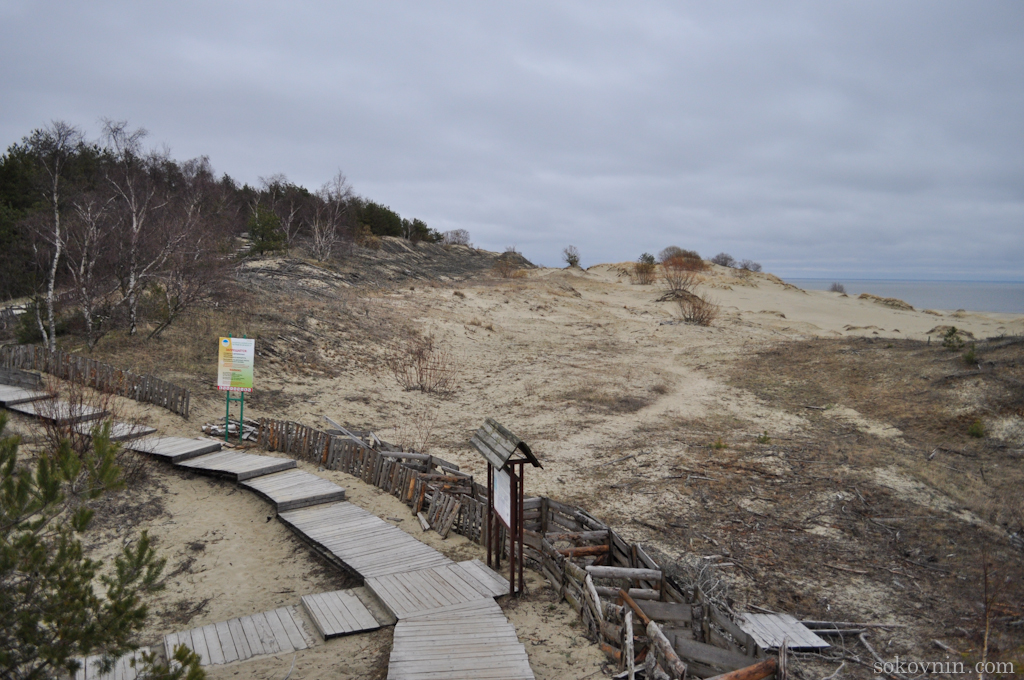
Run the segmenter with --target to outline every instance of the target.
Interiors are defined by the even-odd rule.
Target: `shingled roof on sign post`
[[[498,469],[502,469],[517,450],[525,456],[526,460],[536,467],[543,467],[527,444],[492,418],[488,418],[483,425],[472,437],[471,443],[491,465]]]

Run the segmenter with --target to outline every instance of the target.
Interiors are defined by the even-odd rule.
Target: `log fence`
[[[190,403],[190,390],[149,375],[140,375],[114,367],[94,359],[57,350],[52,351],[42,346],[21,345],[0,346],[0,367],[8,369],[33,370],[52,375],[60,379],[94,388],[102,392],[156,405],[188,418]]]
[[[683,678],[687,672],[696,677],[709,677],[740,668],[743,658],[751,665],[764,658],[764,652],[729,616],[706,597],[699,587],[687,588],[681,585],[636,543],[631,544],[586,511],[544,496],[524,500],[524,554],[528,563],[545,576],[555,591],[577,612],[592,639],[623,669],[642,662],[648,667],[648,677]],[[425,529],[432,528],[445,536],[452,531],[486,546],[487,489],[453,464],[430,455],[381,449],[389,446],[367,433],[332,434],[289,421],[261,419],[258,443],[266,449],[288,453],[329,469],[346,472],[391,494],[410,507]],[[508,557],[509,543],[502,527],[501,551]],[[709,646],[722,654],[705,654]],[[732,665],[720,660],[725,653]]]

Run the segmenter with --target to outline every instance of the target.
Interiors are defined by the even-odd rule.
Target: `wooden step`
[[[198,472],[226,477],[235,481],[242,481],[261,476],[296,468],[296,461],[292,459],[257,455],[228,451],[220,451],[177,462],[178,466],[190,468]]]
[[[127,449],[147,454],[171,463],[176,463],[213,452],[221,450],[222,446],[220,442],[204,438],[194,439],[179,437],[149,437],[124,445]]]
[[[345,489],[312,473],[296,470],[288,470],[255,478],[242,482],[243,486],[251,489],[275,505],[278,512],[283,512],[309,506],[341,501],[345,500]]]
[[[324,640],[357,632],[377,629],[382,625],[353,590],[340,590],[301,597],[303,607]]]
[[[0,405],[7,406],[11,406],[23,403],[51,398],[50,394],[44,391],[16,386],[6,385],[0,385]]]

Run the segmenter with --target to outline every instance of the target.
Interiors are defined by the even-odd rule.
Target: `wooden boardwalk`
[[[183,632],[170,634],[164,637],[164,647],[167,658],[172,658],[175,646],[184,644],[201,657],[201,665],[223,664],[246,660],[254,656],[292,652],[309,647],[311,642],[307,639],[302,620],[290,606],[191,629]]]
[[[340,590],[325,593],[303,596],[301,599],[303,607],[324,640],[348,634],[380,628],[382,623],[377,620],[372,613],[352,590]]]
[[[509,582],[485,566],[478,559],[415,571],[402,572],[366,579],[366,584],[385,605],[401,620],[459,604],[491,598],[509,593]]]
[[[141,668],[142,654],[151,652],[149,647],[141,647],[135,652],[127,654],[119,658],[112,669],[106,673],[100,673],[98,665],[101,661],[101,656],[91,656],[78,659],[82,666],[73,676],[73,680],[135,680],[138,676],[138,669],[132,667],[130,663],[134,658]]]
[[[226,477],[235,481],[242,481],[261,476],[296,468],[296,461],[291,459],[242,453],[231,451],[220,451],[177,462],[178,466],[192,469],[198,472],[211,474]]]
[[[240,483],[275,505],[277,512],[282,512],[310,506],[345,500],[345,489],[312,473],[296,470],[288,470],[250,479]]]
[[[46,399],[50,398],[51,395],[43,391],[8,385],[0,385],[0,405],[7,406],[11,406],[27,402]]]
[[[99,408],[83,404],[72,404],[68,402],[59,400],[35,400],[7,405],[10,410],[26,415],[56,422],[62,424],[72,424],[99,419],[109,415],[107,411]]]
[[[534,676],[523,644],[519,642],[514,626],[508,622],[499,606],[493,599],[487,598],[451,606],[402,620],[396,624],[389,664],[387,680],[533,680]]]
[[[197,472],[229,477],[272,503],[278,511],[278,518],[319,552],[366,580],[366,588],[303,596],[300,602],[324,640],[396,623],[388,675],[389,680],[484,680],[488,679],[533,680],[525,648],[493,598],[508,593],[508,582],[477,560],[456,563],[404,531],[369,512],[344,501],[346,490],[326,479],[297,469],[295,460],[221,450],[221,443],[212,440],[151,436],[139,439],[137,427],[117,422],[112,429],[113,439],[131,439],[124,447]],[[164,636],[163,648],[170,659],[177,644],[184,644],[200,656],[202,665],[233,663],[261,655],[293,652],[313,645],[297,612],[290,606]],[[65,402],[45,401],[47,393],[0,385],[0,404],[29,415],[81,424],[76,429],[83,433],[91,432],[91,421],[107,415],[97,408],[79,412]],[[119,659],[110,673],[99,675],[95,665],[98,657],[89,657],[73,680],[135,680],[137,673],[127,664],[132,655]]]
[[[132,439],[136,439],[150,435],[156,432],[155,428],[139,424],[114,421],[111,426],[110,437],[111,441],[124,441]],[[87,422],[76,425],[73,429],[80,434],[90,436],[96,423],[92,422]]]
[[[222,446],[219,442],[208,439],[197,439],[178,437],[150,437],[128,444],[125,448],[141,453],[145,453],[174,464],[209,453],[221,450]]]
[[[368,578],[438,566],[451,565],[452,561],[407,533],[363,509],[349,503],[335,503],[286,512],[279,513],[278,518],[327,556],[336,559],[346,567],[364,578]]]

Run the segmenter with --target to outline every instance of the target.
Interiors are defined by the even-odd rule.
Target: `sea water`
[[[1024,313],[1024,282],[944,281],[873,280],[859,279],[794,279],[786,279],[786,281],[801,288],[812,290],[828,290],[833,282],[841,283],[845,288],[845,292],[851,296],[867,293],[881,297],[891,297],[900,299],[919,309],[931,309],[949,311],[960,309],[971,311],[1009,313]]]

